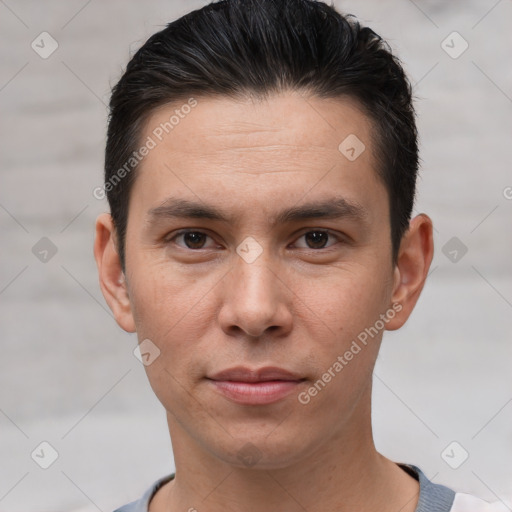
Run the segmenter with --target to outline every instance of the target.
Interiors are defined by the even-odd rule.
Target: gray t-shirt
[[[417,466],[399,463],[398,465],[408,473],[419,481],[420,487],[419,501],[415,512],[453,512],[452,507],[456,493],[452,490],[442,485],[431,482]],[[148,507],[152,498],[161,487],[173,478],[175,474],[174,473],[155,482],[144,494],[139,500],[126,505],[113,512],[148,512]]]

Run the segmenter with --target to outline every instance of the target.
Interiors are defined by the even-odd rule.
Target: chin
[[[271,440],[268,434],[250,436],[250,432],[243,436],[239,436],[235,439],[231,439],[230,446],[226,446],[226,451],[219,450],[220,446],[215,450],[217,457],[221,459],[226,463],[241,469],[270,470],[284,469],[301,462],[309,453],[314,452],[314,446],[309,446],[306,440],[292,432],[284,432],[285,436],[279,437],[270,432]]]

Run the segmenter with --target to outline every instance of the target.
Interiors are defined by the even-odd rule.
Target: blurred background
[[[175,470],[164,412],[148,385],[142,365],[134,355],[136,337],[119,329],[101,295],[92,251],[95,218],[108,209],[106,201],[94,198],[92,190],[101,185],[108,96],[134,51],[166,23],[206,3],[198,0],[99,1],[73,0],[66,1],[0,0],[0,173],[0,221],[2,241],[0,251],[0,511],[109,511],[139,497],[152,482]],[[377,449],[395,461],[416,464],[434,481],[491,501],[503,500],[512,510],[512,228],[512,143],[512,80],[511,53],[512,3],[508,0],[367,0],[333,2],[342,12],[352,13],[385,38],[401,58],[415,86],[422,161],[416,210],[429,213],[435,224],[436,253],[428,283],[409,322],[398,332],[386,333],[374,380],[374,426]]]

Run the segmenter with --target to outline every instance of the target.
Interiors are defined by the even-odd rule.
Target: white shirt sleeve
[[[511,506],[500,501],[490,503],[472,495],[464,493],[456,493],[454,501],[450,512],[512,512],[512,506]]]

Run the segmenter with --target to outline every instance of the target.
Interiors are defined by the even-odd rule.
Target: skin
[[[161,488],[149,505],[151,512],[197,509],[210,512],[250,510],[254,512],[353,511],[413,512],[418,502],[419,482],[375,450],[371,426],[371,395],[372,373],[382,337],[382,329],[307,405],[299,402],[297,393],[307,391],[350,346],[353,340],[396,304],[402,308],[384,325],[387,330],[399,329],[411,314],[423,287],[433,255],[432,222],[424,213],[414,218],[402,240],[397,263],[393,266],[387,189],[377,175],[369,120],[350,99],[326,100],[289,91],[262,100],[197,97],[198,105],[142,161],[130,198],[126,245],[126,275],[121,270],[111,217],[106,213],[97,218],[95,252],[102,292],[119,325],[128,332],[137,332],[139,341],[150,339],[162,352],[146,369],[150,384],[166,410],[176,466],[176,478]],[[285,368],[307,379],[281,401],[266,405],[240,405],[226,399],[204,377],[239,364],[253,368],[271,365]],[[285,208],[341,197],[364,210],[363,217],[312,218],[271,225],[272,218]],[[147,212],[160,206],[171,196],[211,205],[233,217],[232,222],[190,218],[152,218]],[[355,161],[349,161],[337,148],[349,134],[355,134],[367,148]],[[254,237],[263,252],[250,264],[235,251],[247,236]],[[174,112],[176,104],[155,110],[147,125],[142,141]],[[249,442],[255,456],[256,464],[248,466],[239,457]],[[207,235],[174,237],[178,229],[199,230]],[[319,230],[330,232],[329,236],[310,237]]]

